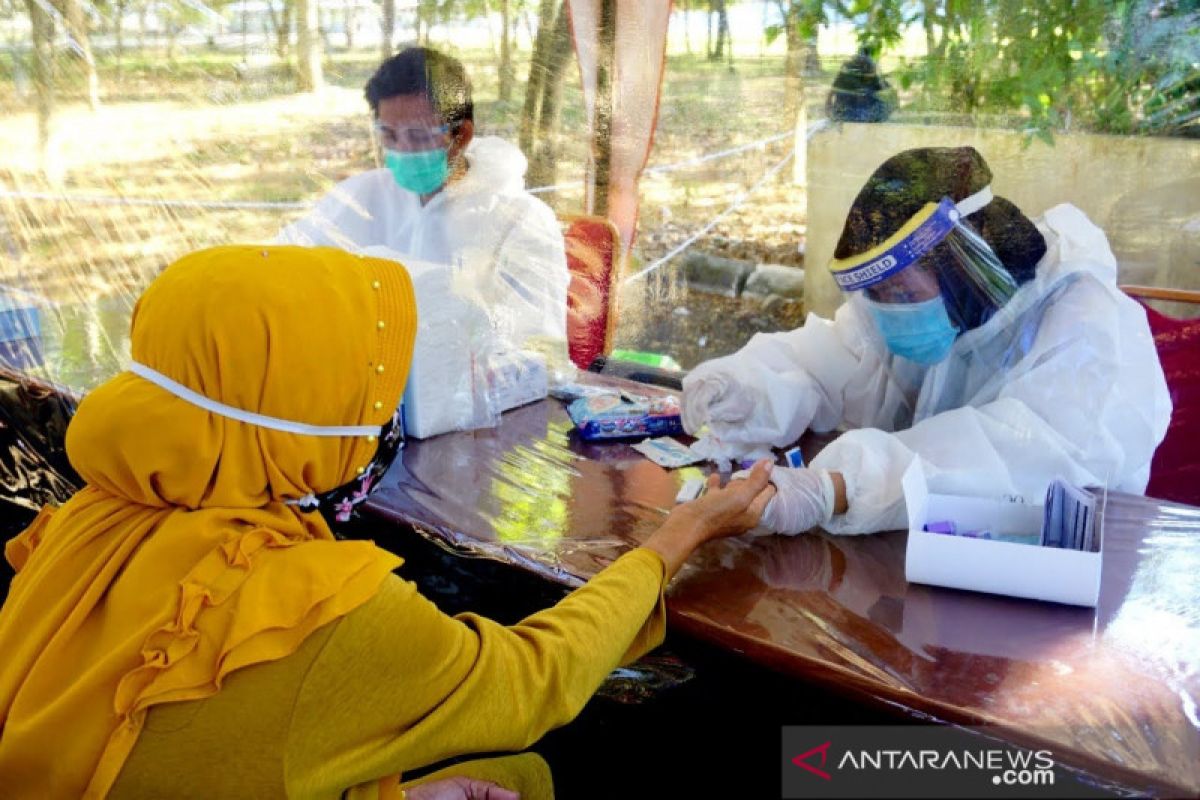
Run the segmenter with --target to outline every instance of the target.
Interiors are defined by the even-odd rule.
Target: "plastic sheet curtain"
[[[666,36],[672,8],[671,0],[570,0],[571,25],[578,59],[588,126],[592,140],[591,160],[588,166],[586,205],[589,212],[607,216],[617,225],[627,254],[636,232],[639,200],[638,183],[653,144],[665,60]]]

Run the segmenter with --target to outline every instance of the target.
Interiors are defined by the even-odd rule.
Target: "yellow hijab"
[[[229,672],[292,654],[310,633],[368,601],[400,560],[366,542],[335,541],[322,517],[282,502],[348,483],[376,452],[375,437],[320,437],[280,432],[211,413],[132,373],[122,373],[85,397],[67,433],[68,457],[87,485],[54,514],[47,509],[9,546],[6,555],[19,571],[0,614],[0,785],[5,797],[103,797],[135,744],[150,706],[214,695]],[[259,414],[321,426],[382,425],[390,419],[406,380],[417,324],[411,279],[397,263],[320,248],[234,246],[197,252],[174,263],[147,289],[133,312],[132,358],[216,402]]]

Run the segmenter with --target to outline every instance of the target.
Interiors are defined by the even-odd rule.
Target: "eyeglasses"
[[[385,148],[403,148],[409,150],[427,150],[432,149],[443,143],[445,135],[449,132],[449,126],[423,127],[395,127],[389,126],[379,121],[374,121],[374,130]]]
[[[940,284],[936,268],[930,262],[930,253],[918,262],[865,290],[868,298],[881,303],[913,303],[931,299],[940,294]]]

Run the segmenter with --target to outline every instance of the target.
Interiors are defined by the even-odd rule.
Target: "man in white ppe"
[[[372,112],[385,166],[344,180],[331,190],[308,215],[285,228],[277,238],[282,243],[336,247],[353,252],[392,250],[402,262],[405,256],[465,270],[475,282],[498,334],[515,346],[525,346],[533,339],[553,343],[565,361],[568,273],[562,233],[552,209],[523,189],[527,160],[517,147],[497,137],[475,137],[471,85],[461,62],[428,48],[411,47],[386,60],[366,84],[365,95]]]
[[[1071,204],[1052,207],[1035,226],[1011,202],[990,193],[991,172],[978,152],[968,147],[910,150],[891,158],[872,174],[850,210],[831,268],[847,299],[830,321],[810,314],[803,327],[787,333],[758,334],[738,353],[701,364],[684,380],[683,423],[690,433],[707,427],[705,447],[729,457],[790,445],[807,429],[823,432],[846,429],[804,469],[775,469],[771,475],[778,493],[764,513],[764,527],[792,535],[819,526],[835,534],[858,534],[906,527],[901,475],[918,458],[932,492],[980,496],[1016,495],[1040,503],[1052,478],[1138,493],[1146,489],[1153,453],[1165,435],[1173,408],[1143,308],[1116,288],[1117,265],[1103,232]]]

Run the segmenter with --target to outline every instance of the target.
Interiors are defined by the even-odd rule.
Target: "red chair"
[[[1200,319],[1180,320],[1165,315],[1146,305],[1144,301],[1148,299],[1200,304],[1200,292],[1137,286],[1122,286],[1122,290],[1146,307],[1147,316],[1166,378],[1173,405],[1172,418],[1165,438],[1158,448],[1152,461],[1150,481],[1146,491],[1148,496],[1200,506]]]
[[[571,277],[568,296],[567,332],[570,358],[576,366],[585,370],[597,357],[610,352],[617,319],[617,278],[621,248],[619,231],[608,218],[593,216],[564,216],[566,256]]]

